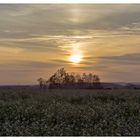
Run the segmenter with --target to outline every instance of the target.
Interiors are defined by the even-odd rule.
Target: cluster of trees
[[[71,73],[65,72],[67,71],[63,68],[60,69],[58,69],[48,80],[42,79],[44,78],[39,78],[38,81],[41,89],[42,88],[101,88],[100,80],[99,76],[91,73],[88,74],[84,73],[80,75],[80,74],[75,73]]]

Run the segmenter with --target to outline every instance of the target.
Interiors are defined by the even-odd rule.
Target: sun
[[[75,54],[76,55],[71,55],[69,59],[71,62],[76,63],[80,63],[81,59],[81,55]]]

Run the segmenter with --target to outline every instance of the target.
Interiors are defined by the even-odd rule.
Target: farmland
[[[4,88],[0,88],[0,135],[3,136],[140,136],[140,90],[100,90],[68,89],[52,89],[26,88],[20,88],[14,87],[10,88],[6,88],[2,87]]]

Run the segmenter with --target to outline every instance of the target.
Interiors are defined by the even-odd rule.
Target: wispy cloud
[[[27,81],[33,83],[34,77],[43,76],[49,71],[51,73],[60,67],[65,67],[69,70],[75,70],[79,72],[86,71],[94,71],[102,76],[104,80],[113,80],[113,76],[117,81],[125,79],[130,81],[139,80],[138,72],[140,69],[140,53],[139,55],[140,49],[140,6],[136,4],[117,4],[113,5],[111,4],[107,5],[89,4],[84,5],[80,4],[60,4],[56,5],[50,4],[46,5],[42,4],[37,5],[33,4],[26,5],[12,4],[7,4],[5,5],[0,5],[0,77],[5,76],[5,83],[9,81],[11,82],[15,80],[15,84],[17,81],[26,82],[26,78],[27,76]],[[82,61],[77,65],[75,65],[68,60],[69,56],[76,52],[74,48],[78,48],[76,53],[79,51],[82,55]],[[134,77],[126,78],[135,71]],[[8,78],[7,74],[10,69],[10,75]],[[19,80],[15,78],[19,76]],[[3,83],[2,79],[0,83]]]

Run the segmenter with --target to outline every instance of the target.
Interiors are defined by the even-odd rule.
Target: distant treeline
[[[67,71],[63,68],[60,69],[59,69],[47,80],[46,80],[42,78],[40,78],[37,80],[39,83],[40,88],[72,88],[89,89],[98,89],[102,88],[100,81],[100,80],[99,76],[91,73],[87,74],[85,73],[81,74],[73,73],[75,72],[70,73],[66,72]]]

